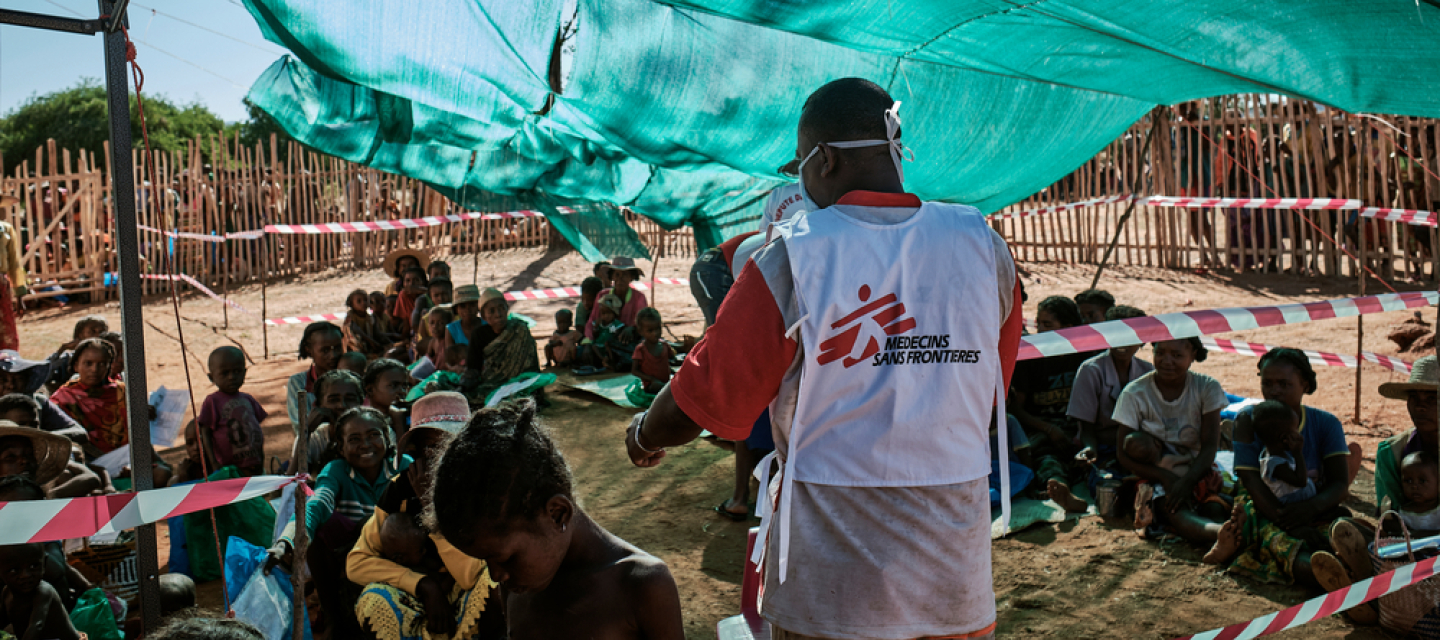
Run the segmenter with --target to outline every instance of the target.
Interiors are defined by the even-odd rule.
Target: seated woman
[[[1382,511],[1387,505],[1398,510],[1407,504],[1402,477],[1402,463],[1414,453],[1436,451],[1440,444],[1440,425],[1437,421],[1437,395],[1440,391],[1440,364],[1435,355],[1420,358],[1414,363],[1408,381],[1404,383],[1385,383],[1379,386],[1380,395],[1390,399],[1405,401],[1414,428],[1379,443],[1377,448],[1375,473],[1376,503]],[[1339,589],[1359,580],[1371,577],[1373,570],[1366,546],[1372,536],[1349,519],[1341,519],[1330,527],[1330,539],[1336,554],[1316,553],[1310,558],[1315,581],[1328,592]],[[1370,602],[1348,610],[1347,614],[1352,620],[1362,623],[1374,622],[1379,615]]]
[[[349,638],[359,636],[359,627],[352,611],[360,589],[345,576],[345,556],[359,537],[362,524],[369,518],[380,496],[390,483],[385,471],[389,465],[386,433],[390,428],[389,416],[374,408],[359,406],[346,411],[337,419],[335,445],[339,458],[327,464],[316,479],[315,494],[305,505],[305,527],[312,542],[307,562],[323,607],[334,626],[332,637]],[[291,521],[279,542],[271,549],[270,558],[284,562],[291,554],[295,523]]]
[[[1116,403],[1113,418],[1119,425],[1116,456],[1124,468],[1148,483],[1137,492],[1137,528],[1148,525],[1146,516],[1154,514],[1184,539],[1197,544],[1212,545],[1232,509],[1214,494],[1218,478],[1213,466],[1220,439],[1220,410],[1229,404],[1221,385],[1213,378],[1190,371],[1191,364],[1205,361],[1207,351],[1197,338],[1157,342],[1153,345],[1154,369],[1127,385]],[[1158,439],[1168,453],[1189,458],[1189,467],[1182,475],[1150,462],[1141,462],[1129,456],[1123,442],[1135,432],[1143,432]]]
[[[65,438],[30,427],[21,426],[8,421],[0,421],[0,477],[20,475],[39,485],[43,486],[60,478],[67,470],[71,455],[71,443]],[[91,490],[99,487],[99,480],[91,474]],[[49,496],[47,491],[47,497],[75,497],[75,495],[63,496]],[[88,491],[77,495],[86,495]]]
[[[540,368],[537,343],[526,324],[521,320],[509,317],[509,308],[503,294],[494,288],[487,288],[481,294],[480,311],[484,324],[471,335],[462,389],[474,403],[483,404],[490,392],[524,372],[540,373]]]
[[[347,560],[347,575],[351,581],[366,585],[355,610],[364,629],[381,640],[415,639],[443,634],[458,638],[504,637],[505,620],[496,585],[488,576],[484,562],[460,552],[436,532],[428,534],[446,571],[442,572],[422,572],[395,562],[406,550],[386,548],[382,534],[387,520],[392,514],[416,519],[424,509],[437,453],[432,449],[463,428],[470,415],[468,401],[456,392],[434,392],[417,401],[411,408],[412,425],[399,442],[401,472],[381,496]]]

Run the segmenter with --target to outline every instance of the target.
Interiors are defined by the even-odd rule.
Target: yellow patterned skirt
[[[356,605],[356,614],[362,625],[367,625],[380,640],[434,640],[426,628],[423,604],[418,598],[398,588],[379,583],[372,583],[365,588]],[[455,616],[456,632],[452,638],[469,638],[475,634],[489,594],[488,580],[483,577],[473,589],[465,590],[456,584],[448,598]]]

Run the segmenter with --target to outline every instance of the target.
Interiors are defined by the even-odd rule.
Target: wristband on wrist
[[[646,448],[641,441],[641,435],[645,419],[648,418],[648,411],[642,413],[636,428],[635,435],[635,440],[637,447],[646,453],[650,453],[652,454],[664,451],[664,447],[653,450]]]

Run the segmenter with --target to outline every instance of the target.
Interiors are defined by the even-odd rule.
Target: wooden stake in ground
[[[1091,290],[1096,288],[1106,265],[1115,248],[1119,238],[1141,197],[1140,188],[1140,182],[1149,172],[1145,171],[1144,167],[1149,161],[1152,138],[1157,128],[1157,121],[1159,109],[1151,112],[1152,121],[1151,127],[1147,132],[1144,144],[1144,152],[1139,164],[1140,170],[1138,170],[1131,190],[1132,198],[1124,213],[1117,222],[1117,228],[1103,256],[1090,286]],[[1145,191],[1148,195],[1149,189],[1148,182]]]
[[[308,546],[308,537],[305,513],[307,496],[304,486],[297,485],[294,492],[296,529],[294,536],[294,548],[291,580],[293,588],[292,621],[294,631],[293,640],[304,640],[305,618],[305,600],[301,569],[306,566],[306,558]],[[310,434],[308,422],[308,410],[309,404],[308,393],[303,390],[298,392],[297,403],[300,426],[291,466],[291,474],[302,476],[308,472],[308,446]]]

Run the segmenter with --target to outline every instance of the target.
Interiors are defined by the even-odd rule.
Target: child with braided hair
[[[463,430],[447,443],[436,466],[425,513],[426,525],[466,554],[486,561],[491,577],[505,586],[510,638],[583,637],[683,638],[678,590],[664,562],[611,534],[587,516],[574,500],[569,466],[545,430],[537,423],[535,402],[524,400],[478,411]]]
[[[109,452],[128,443],[127,408],[124,382],[110,378],[111,365],[117,354],[113,344],[101,338],[88,338],[77,344],[72,361],[78,377],[64,384],[51,396],[51,400],[85,429],[88,435],[86,453],[92,457]]]

